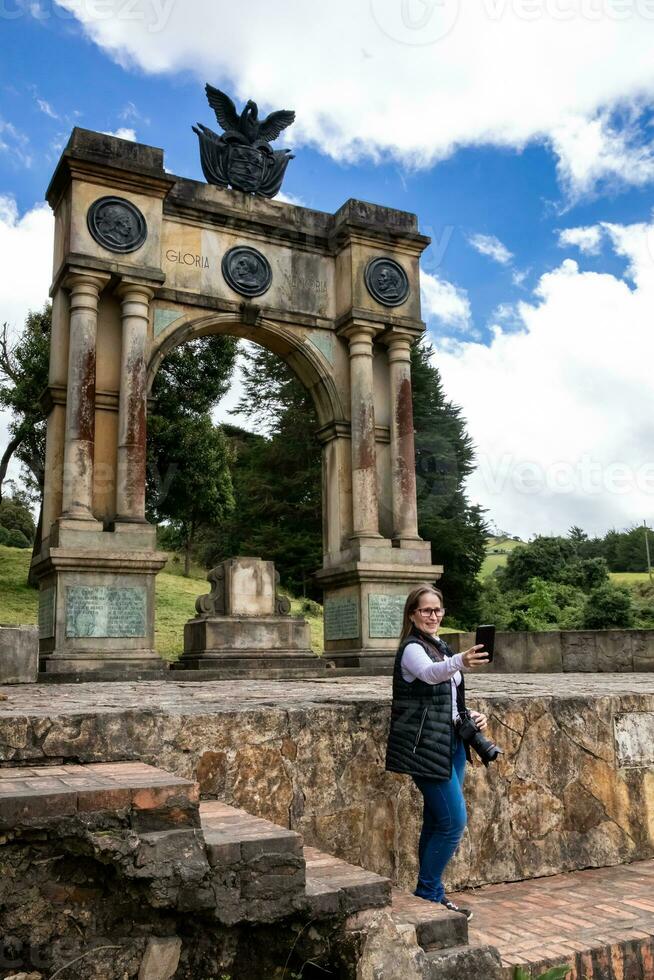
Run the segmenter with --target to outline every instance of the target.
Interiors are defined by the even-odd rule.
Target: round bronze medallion
[[[365,274],[365,280],[368,291],[376,301],[386,306],[397,306],[402,304],[406,299],[409,293],[409,283],[405,270],[395,261],[388,258],[375,258],[370,261],[366,267]]]
[[[238,246],[230,249],[224,256],[222,262],[222,273],[229,286],[235,291],[244,296],[251,297],[262,295],[269,289],[272,281],[272,272],[271,267],[266,257],[252,247]]]
[[[92,237],[103,247],[113,252],[128,253],[136,250],[145,242],[147,235],[147,227],[145,219],[140,210],[128,200],[108,195],[97,200],[90,206],[87,216],[87,224]]]

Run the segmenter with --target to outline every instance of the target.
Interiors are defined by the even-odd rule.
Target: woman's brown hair
[[[439,599],[442,606],[444,602],[443,594],[440,590],[432,585],[426,583],[418,586],[411,591],[407,597],[404,609],[402,630],[400,640],[403,641],[410,633],[414,625],[410,617],[416,610],[422,596],[427,593],[436,595]]]

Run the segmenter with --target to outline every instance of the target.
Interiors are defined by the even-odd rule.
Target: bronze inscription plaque
[[[359,635],[359,612],[357,599],[348,597],[338,597],[325,600],[324,608],[324,635],[326,640],[356,639]]]
[[[368,598],[369,636],[373,638],[399,638],[401,630],[404,606],[406,600],[404,596],[380,594],[370,594]]]
[[[103,586],[75,586],[66,588],[66,637],[138,637],[146,635],[146,607],[147,597],[145,588],[127,588]]]

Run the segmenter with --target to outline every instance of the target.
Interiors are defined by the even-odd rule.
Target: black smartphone
[[[488,661],[489,663],[493,661],[495,634],[495,625],[481,625],[477,627],[475,639],[475,645],[483,644],[485,650],[488,654]]]

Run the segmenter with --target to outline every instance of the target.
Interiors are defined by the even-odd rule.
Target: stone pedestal
[[[34,566],[39,579],[39,669],[41,673],[63,675],[87,674],[95,679],[109,678],[118,674],[126,677],[163,674],[165,666],[153,646],[154,628],[155,576],[166,563],[166,554],[155,550],[156,529],[149,525],[117,525],[112,532],[84,530],[83,522],[61,519],[53,526],[47,555]]]
[[[364,672],[391,671],[399,640],[406,597],[413,588],[424,582],[435,584],[442,575],[443,567],[430,564],[430,543],[418,540],[410,547],[391,547],[389,542],[380,542],[387,547],[363,546],[357,549],[352,561],[323,569],[316,573],[316,579],[325,591],[324,614],[325,659],[340,668],[359,668]]]
[[[212,670],[225,668],[240,671],[251,671],[255,677],[257,668],[266,667],[293,668],[306,666],[309,661],[320,665],[319,659],[311,652],[309,624],[303,619],[290,617],[290,600],[277,594],[278,576],[273,563],[256,558],[240,557],[227,560],[212,570],[207,577],[213,589],[210,594],[199,597],[196,603],[197,617],[186,624],[184,632],[184,653],[178,664],[174,665],[175,670]]]
[[[7,626],[0,628],[0,684],[15,684],[34,683],[37,679],[38,657],[38,630],[32,626]]]

